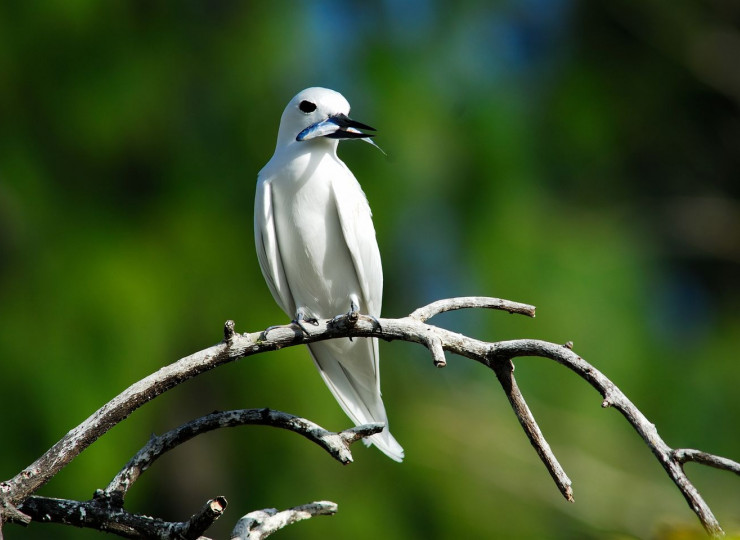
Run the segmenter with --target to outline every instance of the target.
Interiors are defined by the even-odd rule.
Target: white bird
[[[282,114],[274,155],[259,173],[255,202],[255,243],[261,269],[273,297],[286,314],[303,329],[302,321],[313,322],[319,318],[329,318],[348,311],[357,311],[376,317],[380,316],[383,281],[381,262],[369,205],[365,195],[351,171],[337,156],[338,140],[358,138],[373,143],[362,130],[375,130],[349,118],[350,105],[342,95],[332,90],[316,87],[303,90],[292,99]],[[366,439],[395,461],[402,461],[404,454],[403,449],[388,430],[387,418],[380,391],[378,342],[374,337],[316,342],[308,347],[321,376],[344,411],[357,425],[378,422],[386,423],[383,431]]]

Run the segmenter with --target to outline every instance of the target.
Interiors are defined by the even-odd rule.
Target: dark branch
[[[351,428],[339,433],[331,432],[308,420],[286,413],[269,409],[242,409],[229,411],[215,412],[182,425],[160,436],[153,436],[120,471],[104,491],[105,496],[110,498],[116,504],[121,505],[128,490],[144,471],[161,455],[196,436],[216,429],[248,425],[268,425],[290,430],[302,435],[323,448],[333,457],[344,464],[352,462],[352,456],[349,449],[350,444],[362,438],[382,431],[384,425],[376,423]]]
[[[223,514],[228,503],[224,497],[220,496],[206,502],[189,520],[181,525],[179,524],[172,528],[173,531],[172,538],[187,540],[195,540],[201,538],[203,533],[212,526],[215,521]]]
[[[97,498],[87,501],[79,501],[31,496],[19,507],[27,514],[32,517],[34,521],[65,524],[83,528],[90,528],[111,533],[126,538],[148,538],[188,540],[198,538],[222,515],[227,503],[223,497],[218,497],[209,501],[186,522],[169,522],[148,516],[133,514],[110,505],[103,499]]]

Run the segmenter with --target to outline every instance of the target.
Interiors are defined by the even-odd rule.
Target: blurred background
[[[260,274],[251,234],[256,174],[272,155],[282,109],[298,90],[317,85],[340,90],[351,103],[354,118],[378,128],[377,141],[389,157],[360,142],[343,142],[339,154],[356,174],[371,203],[385,270],[384,317],[402,316],[439,297],[489,295],[537,305],[537,319],[474,311],[442,315],[431,322],[489,341],[529,337],[575,344],[575,350],[611,378],[652,421],[668,444],[740,459],[740,62],[740,4],[732,0],[668,2],[558,0],[361,2],[335,1],[297,2],[56,1],[0,4],[0,402],[4,411],[0,439],[0,479],[10,478],[118,392],[164,365],[219,342],[227,318],[243,333],[285,322]],[[698,521],[651,453],[616,410],[601,410],[599,393],[565,369],[541,358],[516,361],[518,381],[556,455],[573,481],[576,504],[564,502],[513,416],[492,372],[466,359],[448,356],[449,368],[436,370],[426,350],[406,343],[381,343],[382,385],[392,430],[407,452],[402,465],[358,444],[353,465],[343,467],[299,435],[259,426],[205,434],[164,457],[147,472],[129,494],[128,510],[184,521],[207,499],[223,494],[231,504],[209,535],[226,539],[237,518],[248,511],[327,499],[339,503],[338,515],[313,519],[283,530],[275,538],[669,538],[699,530]],[[143,407],[99,440],[39,492],[47,496],[87,499],[107,482],[150,436],[217,409],[270,407],[301,415],[336,431],[351,425],[321,381],[304,348],[292,348],[230,364],[180,386]],[[687,470],[727,531],[740,531],[740,483],[733,475],[689,464]],[[7,538],[99,538],[101,533],[35,523],[26,529],[7,525]]]

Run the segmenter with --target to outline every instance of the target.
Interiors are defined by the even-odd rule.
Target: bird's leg
[[[378,319],[378,318],[371,314],[366,315],[374,322],[378,330],[378,331],[382,331],[382,327]]]
[[[349,321],[353,324],[357,321],[359,312],[359,305],[356,303],[354,298],[350,298],[350,310],[346,315]],[[351,335],[349,338],[350,342],[354,341]]]
[[[356,321],[359,313],[359,306],[353,297],[350,300],[350,311],[346,314],[350,321]],[[366,315],[374,322],[378,329],[382,329],[379,320],[375,316],[371,314]],[[353,337],[349,337],[349,341],[353,341]]]
[[[275,329],[284,327],[286,325],[274,325],[270,326],[264,330],[263,331],[261,335],[261,339],[267,339],[267,334],[271,331]]]
[[[338,315],[334,317],[329,321],[329,325],[337,325],[343,317],[347,317],[347,322],[351,327],[357,322],[360,311],[358,301],[354,295],[350,297],[350,310],[345,314]],[[374,315],[368,314],[366,315],[374,322],[378,329],[382,329],[379,320]],[[353,337],[349,336],[348,340],[353,341]]]
[[[350,310],[345,314],[341,314],[336,316],[331,319],[330,324],[335,324],[339,322],[342,317],[348,317],[350,324],[357,321],[357,314],[359,314],[359,307],[357,303],[352,296],[350,299]]]
[[[266,339],[269,332],[278,328],[283,328],[287,326],[297,326],[307,337],[309,333],[303,324],[305,322],[315,326],[319,324],[318,319],[312,316],[307,316],[305,308],[299,308],[295,315],[295,319],[291,320],[290,325],[272,325],[264,330],[261,335],[262,339]]]
[[[350,311],[347,315],[352,318],[356,317],[359,312],[359,307],[353,296],[350,301]],[[382,330],[381,324],[377,318],[373,315],[368,313],[366,316],[370,318],[375,324],[379,330]]]
[[[350,298],[350,310],[347,315],[353,317],[357,314],[359,314],[359,306],[356,302],[354,298]]]

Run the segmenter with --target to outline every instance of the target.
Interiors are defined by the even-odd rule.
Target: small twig
[[[424,322],[436,315],[445,312],[455,310],[471,308],[480,308],[501,310],[514,314],[520,314],[535,318],[535,306],[510,301],[502,299],[486,297],[456,297],[458,298],[445,299],[433,302],[416,310],[409,315],[409,318]]]
[[[491,358],[491,365],[508,398],[513,410],[536,452],[546,467],[561,493],[569,502],[574,502],[572,487],[572,483],[552,451],[537,424],[517,385],[514,375],[514,367],[511,360],[498,360]]]
[[[173,531],[173,537],[184,540],[197,540],[207,529],[211,527],[216,520],[223,514],[228,503],[224,497],[220,496],[206,502],[197,513],[192,516],[188,522],[185,522],[180,531]]]
[[[5,520],[0,519],[0,540],[2,540],[2,525],[3,521],[12,521],[24,525],[28,525],[32,520],[32,518],[18,509],[14,504],[6,501],[0,501],[0,508],[2,511],[1,519],[3,516]]]
[[[337,511],[337,504],[330,501],[319,501],[303,505],[279,512],[275,509],[267,509],[251,512],[240,519],[232,531],[231,540],[260,540],[290,524],[319,515],[334,515]]]
[[[682,465],[688,462],[695,462],[722,470],[726,470],[734,473],[740,476],[740,463],[734,461],[729,459],[693,449],[675,449],[672,453],[673,458]]]
[[[224,337],[224,341],[229,342],[234,337],[235,333],[235,324],[233,320],[227,320],[224,325],[224,331],[223,329]]]
[[[382,431],[385,425],[382,423],[374,423],[370,424],[365,424],[346,429],[337,433],[331,433],[327,438],[335,435],[341,438],[345,447],[348,447],[355,442]],[[337,460],[338,459],[344,464],[351,462],[351,455],[349,461],[345,461],[334,456]],[[334,445],[341,446],[332,440],[331,444]]]
[[[431,335],[424,343],[429,350],[432,355],[433,359],[434,366],[439,368],[446,367],[447,364],[442,343],[440,339],[433,335]]]
[[[382,431],[384,424],[380,423],[370,424],[354,427],[339,433],[331,432],[306,419],[282,412],[264,408],[265,409],[246,409],[215,412],[182,425],[159,436],[153,436],[119,472],[103,492],[115,505],[121,505],[128,490],[143,472],[157,459],[168,451],[198,435],[217,429],[245,425],[268,425],[293,431],[301,435],[322,447],[333,457],[345,465],[353,461],[349,446],[352,442]]]

